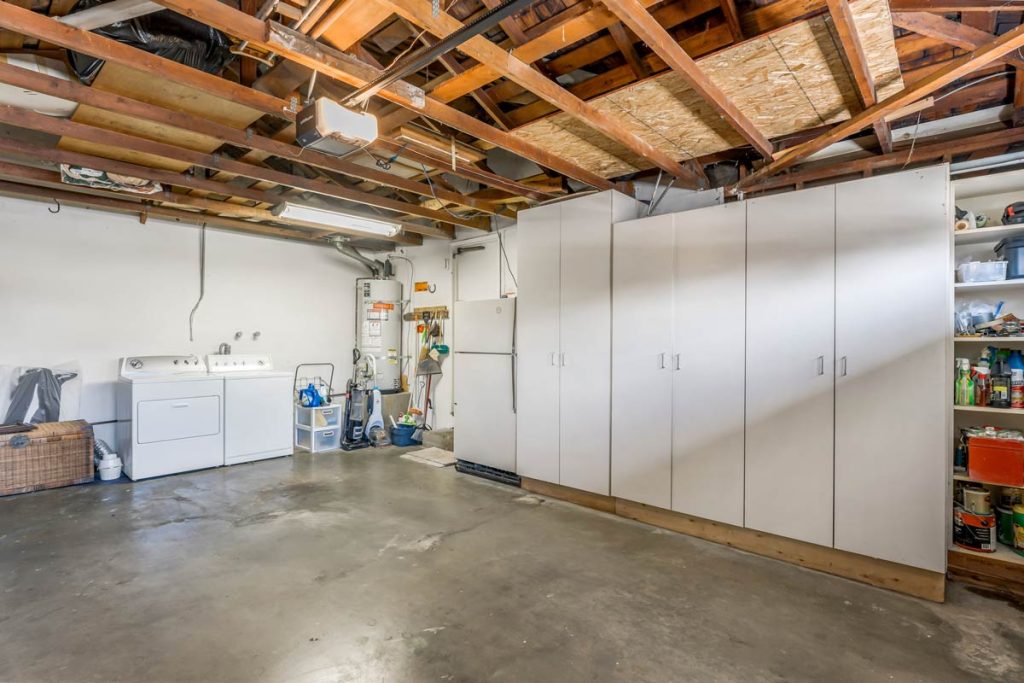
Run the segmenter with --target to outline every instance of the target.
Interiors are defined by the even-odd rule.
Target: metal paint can
[[[999,543],[1012,547],[1014,546],[1013,510],[1009,507],[1000,506],[996,508],[997,526],[997,539]]]
[[[991,495],[989,491],[983,488],[975,487],[969,487],[964,489],[964,507],[967,512],[979,515],[988,515],[992,514],[992,508]]]
[[[954,509],[953,540],[957,546],[970,550],[980,552],[996,552],[996,520],[994,514],[982,515],[969,512],[957,505]],[[1021,510],[1021,525],[1019,539],[1024,549],[1024,506],[1020,506]]]
[[[1017,505],[1013,507],[1013,513],[1014,549],[1017,554],[1024,555],[1024,505]]]

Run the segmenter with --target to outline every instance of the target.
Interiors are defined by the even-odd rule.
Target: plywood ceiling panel
[[[855,87],[847,74],[838,44],[827,16],[817,16],[697,60],[701,68],[768,138],[785,135],[850,118],[858,103]],[[623,120],[633,132],[673,153],[682,160],[745,145],[745,141],[723,121],[674,72],[666,72],[592,100],[596,107]],[[542,147],[559,150],[562,156],[609,179],[653,167],[650,163],[561,112],[518,128],[514,134]],[[880,99],[903,88],[888,0],[853,0],[851,8]]]

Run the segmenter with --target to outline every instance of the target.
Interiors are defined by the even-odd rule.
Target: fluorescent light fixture
[[[390,221],[373,219],[351,214],[287,202],[275,206],[272,210],[273,215],[282,218],[320,225],[327,227],[350,230],[389,237],[396,235],[401,230],[401,224]]]

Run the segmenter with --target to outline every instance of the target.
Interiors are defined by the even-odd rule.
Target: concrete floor
[[[308,455],[142,482],[78,487],[0,500],[0,681],[685,681],[962,681],[1024,679],[1024,613],[953,584],[947,605],[931,604],[554,501],[542,500],[523,491],[396,458],[394,450]]]

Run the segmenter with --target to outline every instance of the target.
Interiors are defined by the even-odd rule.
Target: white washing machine
[[[123,461],[125,474],[135,480],[218,466],[224,463],[223,411],[224,399],[224,381],[209,375],[205,363],[194,355],[181,356],[135,356],[121,359],[120,377],[116,392],[117,415],[117,452]]]
[[[293,373],[274,371],[271,356],[263,354],[207,355],[207,365],[212,377],[222,378],[224,386],[224,455],[223,464],[228,465],[293,454]]]

